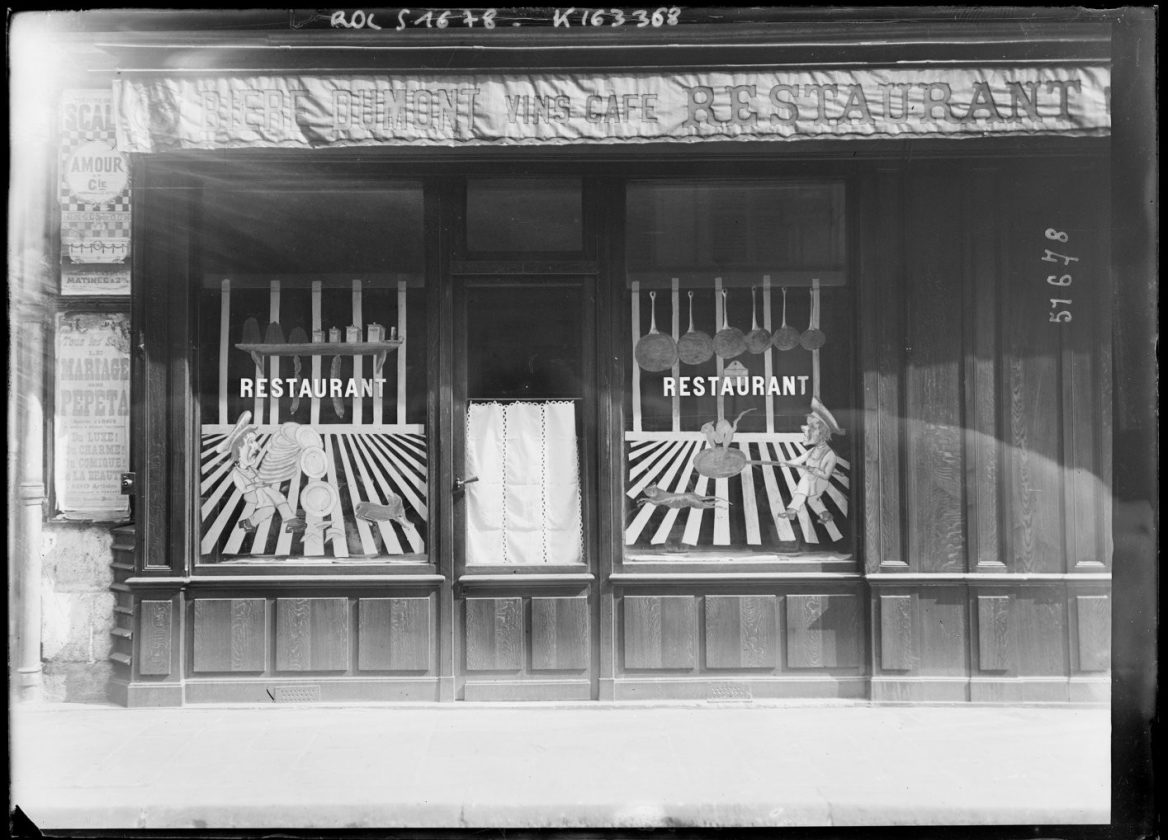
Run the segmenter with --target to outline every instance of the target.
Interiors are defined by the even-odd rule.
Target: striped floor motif
[[[810,548],[836,549],[850,536],[849,511],[850,463],[840,456],[829,490],[822,496],[822,508],[832,513],[832,522],[819,523],[816,503],[808,503],[792,521],[775,516],[787,507],[800,478],[797,469],[768,465],[751,465],[738,475],[727,479],[710,479],[698,474],[693,468],[694,457],[707,445],[701,433],[645,433],[630,433],[626,448],[627,465],[625,545],[644,548],[672,545],[699,547],[767,547],[800,543]],[[749,433],[737,435],[732,446],[742,449],[749,460],[791,460],[806,451],[800,433]],[[636,504],[646,487],[658,486],[670,492],[692,492],[728,500],[730,504],[711,509],[681,508]]]
[[[325,557],[387,556],[425,553],[424,536],[428,516],[427,495],[427,447],[424,433],[380,432],[348,430],[336,431],[320,425],[329,467],[324,479],[338,490],[341,511],[334,519],[347,535],[344,545],[326,544]],[[301,535],[285,532],[278,512],[250,535],[239,526],[239,521],[251,511],[232,479],[230,455],[217,453],[214,448],[225,436],[217,432],[203,435],[201,445],[201,554],[209,560],[248,557],[301,557],[305,555]],[[407,522],[369,522],[355,518],[354,510],[360,502],[386,503],[390,492],[402,499]],[[298,474],[278,488],[294,509],[308,477]],[[278,427],[260,426],[258,430],[259,445],[264,446]]]

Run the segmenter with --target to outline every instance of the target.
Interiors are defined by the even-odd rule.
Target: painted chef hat
[[[252,415],[250,410],[245,410],[240,416],[236,424],[220,444],[216,447],[216,451],[221,454],[231,451],[236,441],[249,431],[256,431],[257,427],[250,424]]]
[[[819,418],[833,435],[843,435],[844,431],[840,427],[832,414],[822,403],[819,399],[813,396],[811,400],[810,413]]]

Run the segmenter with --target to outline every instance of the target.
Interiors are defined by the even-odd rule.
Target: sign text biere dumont
[[[981,137],[1019,135],[1105,136],[1110,130],[1110,70],[1104,66],[1019,66],[953,68],[712,71],[660,74],[591,72],[469,75],[230,75],[201,77],[124,79],[113,82],[118,144],[122,152],[261,147],[312,148],[372,145],[544,145],[583,143],[690,142],[722,140],[787,140],[825,138]]]

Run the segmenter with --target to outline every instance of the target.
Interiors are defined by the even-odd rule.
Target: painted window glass
[[[202,280],[198,301],[201,504],[200,557],[206,563],[421,561],[428,555],[426,395],[426,348],[422,246],[422,190],[411,184],[356,188],[308,185],[287,189],[209,188],[204,197],[197,261]]]
[[[856,362],[851,290],[847,279],[844,189],[839,183],[654,181],[630,183],[627,193],[626,269],[631,348],[625,407],[625,540],[627,560],[753,560],[850,559],[853,543],[854,366]]]

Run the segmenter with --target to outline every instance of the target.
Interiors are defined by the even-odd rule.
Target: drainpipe
[[[13,466],[17,487],[9,485],[10,497],[18,498],[18,511],[10,511],[10,568],[17,619],[9,631],[15,631],[16,699],[39,700],[42,692],[42,529],[45,499],[44,454],[45,329],[56,282],[53,213],[56,143],[54,119],[60,94],[55,70],[60,52],[52,37],[46,16],[34,13],[17,15],[10,31],[10,107],[9,278],[10,345],[9,394],[9,446],[17,461]]]
[[[20,700],[36,701],[41,698],[42,676],[41,646],[42,634],[41,583],[42,569],[42,523],[46,495],[43,471],[44,440],[42,398],[44,325],[36,306],[25,303],[19,316],[22,320],[15,332],[20,343],[15,359],[18,366],[13,379],[18,389],[20,439],[18,443],[20,520],[17,526],[17,548],[14,557],[17,564],[18,592],[18,696]]]

